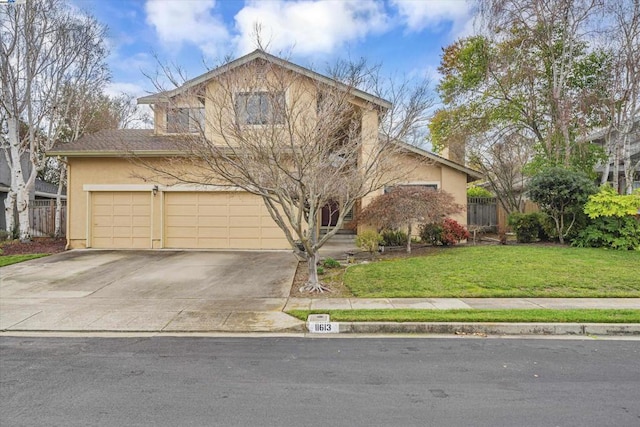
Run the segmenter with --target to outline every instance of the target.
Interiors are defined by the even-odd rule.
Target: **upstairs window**
[[[284,124],[284,118],[283,114],[285,97],[283,92],[246,92],[236,94],[235,101],[235,107],[238,123],[244,125],[257,125],[280,124]]]
[[[204,122],[204,108],[172,108],[167,111],[167,133],[196,133],[202,131]]]

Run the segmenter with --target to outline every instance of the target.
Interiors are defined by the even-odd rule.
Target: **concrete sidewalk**
[[[631,309],[640,309],[640,298],[289,298],[283,311],[294,310],[371,309],[496,309]]]

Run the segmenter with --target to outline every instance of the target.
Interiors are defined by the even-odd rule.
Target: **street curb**
[[[338,324],[339,333],[411,333],[485,335],[591,335],[614,336],[640,336],[640,324],[594,323],[478,323],[456,322],[332,322]]]

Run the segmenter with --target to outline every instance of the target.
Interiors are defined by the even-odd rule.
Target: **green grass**
[[[497,310],[471,309],[437,310],[413,309],[361,309],[357,310],[293,310],[286,313],[305,321],[309,314],[329,314],[331,321],[350,322],[481,322],[508,323],[521,322],[552,323],[640,323],[640,310],[626,309],[622,310],[608,309],[569,309],[565,310],[543,309],[511,309]]]
[[[349,267],[344,276],[344,285],[357,297],[640,297],[640,252],[530,245],[531,246],[487,246],[446,248],[424,256],[384,261]]]
[[[43,257],[50,255],[48,254],[29,254],[25,255],[0,255],[0,267],[6,266],[26,261]]]

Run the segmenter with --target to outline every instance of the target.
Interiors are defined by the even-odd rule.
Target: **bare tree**
[[[164,92],[166,107],[170,111],[176,107],[187,105],[206,108],[206,117],[192,115],[184,118],[185,131],[197,132],[183,142],[180,148],[185,154],[162,166],[149,162],[145,165],[161,176],[179,182],[232,186],[260,196],[275,223],[280,227],[297,256],[308,263],[309,278],[304,290],[325,291],[317,276],[318,250],[341,228],[347,214],[356,203],[387,184],[401,179],[410,171],[398,169],[395,154],[403,150],[401,140],[425,123],[432,99],[426,82],[396,84],[380,78],[377,69],[367,67],[365,62],[339,64],[331,69],[329,78],[305,69],[293,70],[282,60],[262,52],[262,57],[227,71],[228,63],[220,67],[211,81],[195,87],[188,93]],[[323,235],[319,234],[319,219],[322,208],[328,205],[337,207],[337,222]]]
[[[4,5],[0,9],[0,79],[1,85],[0,110],[7,127],[7,134],[2,147],[11,170],[11,187],[5,202],[5,213],[8,231],[14,228],[14,206],[18,210],[19,234],[21,241],[30,241],[30,227],[28,211],[30,192],[34,185],[38,171],[45,166],[45,151],[51,148],[57,141],[62,128],[60,124],[67,115],[71,106],[80,101],[77,96],[63,97],[64,88],[84,88],[89,91],[108,80],[108,71],[105,64],[107,52],[103,42],[105,28],[89,15],[77,14],[61,0],[44,0]],[[21,167],[21,159],[27,153],[33,166],[29,174]],[[83,92],[76,89],[75,94],[79,95]]]
[[[525,182],[525,176],[523,169],[532,160],[534,152],[533,146],[535,142],[517,133],[493,137],[487,136],[487,142],[483,143],[477,142],[470,146],[469,155],[470,163],[484,173],[487,181],[499,202],[507,213],[521,212],[524,207],[523,203]]]
[[[452,195],[444,191],[409,185],[395,187],[386,193],[378,196],[368,205],[363,209],[358,218],[358,223],[373,225],[380,228],[397,229],[407,227],[407,243],[406,252],[411,253],[411,238],[413,225],[420,224],[440,222],[444,217],[463,211],[463,206],[456,204]]]
[[[601,179],[601,184],[606,183],[610,172],[610,166],[613,165],[613,187],[618,191],[619,185],[620,165],[622,165],[625,182],[624,192],[628,194],[632,193],[634,172],[640,169],[640,163],[633,165],[631,158],[631,142],[637,136],[640,119],[640,0],[611,0],[606,3],[606,9],[610,17],[610,25],[605,32],[605,39],[609,42],[605,51],[609,60],[609,72],[602,92],[605,96],[599,101],[603,104],[600,109],[605,127],[605,149],[608,156]]]

